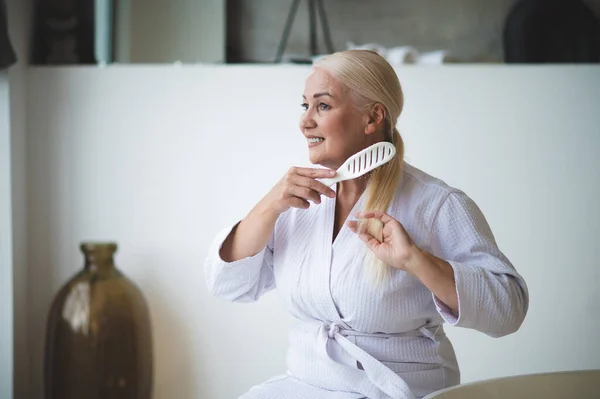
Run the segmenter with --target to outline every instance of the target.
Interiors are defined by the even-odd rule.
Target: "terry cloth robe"
[[[417,246],[450,263],[454,271],[460,311],[456,315],[416,278],[401,270],[393,269],[390,279],[380,286],[374,286],[366,274],[365,257],[369,249],[347,226],[343,226],[332,243],[336,200],[322,196],[322,203],[305,210],[293,208],[279,216],[269,243],[258,254],[233,262],[224,262],[219,255],[220,247],[235,225],[225,229],[215,238],[205,262],[206,280],[210,294],[231,301],[248,302],[257,300],[268,291],[275,289],[284,306],[298,321],[291,331],[286,372],[250,389],[242,399],[359,399],[418,398],[440,389],[459,384],[459,369],[452,345],[444,333],[443,323],[477,330],[495,338],[515,332],[524,320],[529,301],[526,283],[498,247],[484,216],[474,202],[463,192],[405,163],[402,177],[388,210],[389,214],[400,221]],[[351,213],[363,209],[366,199],[363,193]]]

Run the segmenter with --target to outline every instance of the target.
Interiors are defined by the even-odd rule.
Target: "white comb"
[[[357,178],[388,162],[395,156],[396,152],[395,146],[388,142],[378,142],[355,154],[348,158],[339,168],[335,177],[331,178],[317,179],[328,187],[334,184],[343,181]]]

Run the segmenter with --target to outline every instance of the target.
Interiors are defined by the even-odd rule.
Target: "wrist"
[[[422,250],[418,247],[416,245],[412,245],[409,250],[403,269],[414,276],[418,277],[418,275],[429,262],[429,257],[427,252]]]
[[[255,206],[250,212],[249,217],[253,218],[257,218],[266,222],[275,222],[278,218],[280,214],[271,206],[267,203],[261,202]]]

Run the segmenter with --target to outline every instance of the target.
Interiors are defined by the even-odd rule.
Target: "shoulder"
[[[403,166],[402,177],[390,208],[390,214],[398,219],[417,242],[425,242],[430,235],[436,222],[442,222],[452,219],[454,215],[462,218],[464,213],[472,213],[474,203],[461,189],[452,186],[441,179],[405,162]]]
[[[398,199],[409,204],[410,212],[416,215],[421,215],[421,225],[430,233],[436,234],[445,233],[455,235],[482,235],[493,238],[492,233],[485,217],[481,210],[474,200],[462,190],[452,186],[440,179],[430,175],[410,165],[405,164],[403,182]]]
[[[425,205],[432,208],[439,208],[449,197],[466,195],[463,191],[448,184],[440,178],[433,176],[404,161],[402,178],[396,196],[398,200],[414,206],[418,204]]]

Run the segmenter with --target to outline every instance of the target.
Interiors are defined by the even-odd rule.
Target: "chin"
[[[327,160],[320,156],[318,156],[314,154],[309,154],[309,160],[311,164],[316,165],[327,168],[330,168],[326,165],[330,162],[327,162]]]
[[[321,157],[313,151],[312,152],[309,148],[308,154],[309,160],[312,164],[316,165],[320,163],[321,159]]]
[[[309,160],[311,164],[316,165],[318,165],[322,166],[321,163],[320,159],[316,158],[318,157],[313,157],[309,156]]]
[[[313,151],[309,149],[309,160],[311,164],[320,166],[324,168],[332,169],[336,170],[338,168],[336,167],[335,166],[336,162],[333,162],[330,158],[322,156],[325,154],[315,151]]]

